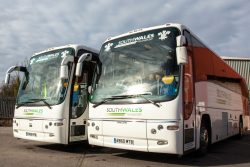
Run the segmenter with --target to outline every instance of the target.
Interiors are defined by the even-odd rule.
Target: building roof
[[[250,57],[231,57],[225,56],[221,56],[222,59],[227,60],[245,60],[250,61]]]
[[[237,71],[245,80],[248,87],[249,92],[250,90],[250,56],[249,58],[245,57],[226,57],[222,56],[224,57],[220,57],[223,58],[225,62]],[[249,95],[250,97],[250,94]]]

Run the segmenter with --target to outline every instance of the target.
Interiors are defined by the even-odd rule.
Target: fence
[[[8,126],[12,125],[12,119],[14,116],[15,99],[14,97],[0,97],[0,126]]]

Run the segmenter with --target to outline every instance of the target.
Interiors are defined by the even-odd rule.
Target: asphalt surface
[[[0,127],[0,167],[33,167],[37,166],[46,167],[120,167],[144,167],[189,166],[245,166],[250,167],[250,132],[247,134],[240,140],[233,138],[214,144],[207,155],[203,157],[199,157],[194,153],[181,157],[171,155],[151,153],[139,152],[108,148],[98,147],[90,147],[87,143],[67,146],[58,144],[53,144],[17,139],[13,137],[11,127]]]

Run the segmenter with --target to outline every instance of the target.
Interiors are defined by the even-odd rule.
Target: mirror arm
[[[74,56],[68,56],[64,57],[61,63],[61,66],[67,65],[69,62],[74,62]]]
[[[79,77],[80,75],[81,77],[83,62],[86,61],[91,61],[92,57],[92,54],[90,53],[85,53],[83,54],[82,54],[78,60],[77,64],[76,69],[75,75]]]
[[[187,44],[186,37],[182,35],[180,35],[176,37],[176,38],[177,45],[175,46],[180,47],[188,45]]]
[[[13,66],[11,67],[7,70],[5,80],[5,84],[8,84],[10,79],[10,73],[12,73],[14,71],[20,71],[25,73],[25,77],[28,79],[29,76],[28,75],[29,73],[26,67],[20,66]]]
[[[81,55],[78,61],[78,63],[83,63],[83,61],[86,61],[84,60],[89,61],[92,59],[92,54],[90,53],[85,53]]]

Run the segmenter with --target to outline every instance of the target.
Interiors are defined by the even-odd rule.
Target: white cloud
[[[108,36],[114,36],[138,28],[152,26],[169,22],[177,22],[185,24],[207,44],[211,48],[220,55],[227,56],[250,56],[250,49],[248,40],[249,36],[248,33],[250,26],[250,3],[246,0],[212,0],[208,1],[184,0],[159,0],[155,1],[149,0],[128,0],[124,1],[110,0],[95,0],[91,1],[83,0],[52,0],[45,0],[41,1],[29,0],[9,0],[0,3],[0,7],[1,11],[0,16],[0,57],[1,61],[0,70],[0,81],[3,80],[5,72],[10,66],[22,62],[25,58],[29,57],[35,52],[40,51],[49,47],[58,46],[70,43],[80,43],[98,49]]]

